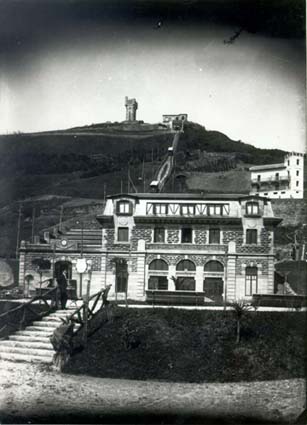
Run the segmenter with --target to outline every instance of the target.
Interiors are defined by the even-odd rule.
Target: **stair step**
[[[16,341],[24,341],[36,343],[50,343],[50,339],[47,335],[46,337],[42,336],[27,335],[19,334],[14,334],[10,336],[9,335],[9,340]]]
[[[48,358],[43,356],[33,356],[24,354],[10,353],[2,352],[4,353],[0,353],[0,359],[6,360],[14,362],[21,362],[38,363],[42,363],[51,364],[52,362],[52,358]]]
[[[9,339],[11,340],[5,340],[0,342],[0,347],[4,346],[13,347],[29,348],[36,349],[49,350],[53,350],[53,347],[50,341],[49,342],[41,341],[21,340],[14,340]]]
[[[57,323],[61,324],[62,322],[59,316],[47,316],[42,319],[42,322],[50,322]]]
[[[55,329],[54,327],[42,326],[29,326],[24,330],[28,331],[39,332],[47,333],[48,334],[53,333],[54,329]]]
[[[37,337],[43,337],[47,338],[53,334],[53,332],[51,331],[47,332],[30,330],[26,329],[28,330],[18,331],[15,333],[18,335],[30,336]]]
[[[28,355],[33,356],[40,356],[49,358],[52,360],[53,354],[54,356],[54,351],[52,350],[46,350],[42,349],[42,350],[38,349],[9,346],[4,345],[0,345],[0,356],[4,353]]]
[[[57,310],[53,312],[48,316],[44,316],[47,317],[53,316],[56,315],[60,315],[67,314],[70,312],[66,309],[64,310]]]
[[[54,322],[50,321],[34,321],[33,324],[33,326],[38,327],[50,328],[54,329],[60,326],[62,322],[60,321]]]

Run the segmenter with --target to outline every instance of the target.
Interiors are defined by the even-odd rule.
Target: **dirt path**
[[[85,376],[64,375],[40,366],[21,363],[15,364],[0,360],[0,424],[12,423],[145,423],[144,418],[150,417],[150,423],[161,423],[162,417],[167,418],[167,423],[174,421],[178,424],[189,423],[192,417],[194,423],[204,423],[204,418],[210,418],[220,423],[221,418],[233,419],[231,423],[245,423],[246,417],[251,419],[253,423],[292,423],[303,409],[305,401],[305,384],[303,379],[246,383],[210,384],[189,384],[105,379]]]

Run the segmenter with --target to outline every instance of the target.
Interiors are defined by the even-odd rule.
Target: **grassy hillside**
[[[242,337],[239,344],[235,344],[236,321],[233,312],[166,309],[137,309],[113,308],[113,319],[102,324],[101,328],[90,338],[86,349],[72,357],[65,372],[112,378],[148,380],[156,379],[166,381],[189,382],[224,382],[284,379],[304,377],[306,316],[302,313],[249,312],[242,319]]]
[[[78,198],[102,199],[104,195],[127,190],[128,163],[132,181],[139,192],[147,191],[161,162],[167,154],[167,149],[172,144],[173,134],[161,125],[138,122],[133,124],[121,123],[103,123],[59,131],[29,134],[0,135],[0,256],[10,256],[15,252],[16,238],[16,229],[19,201],[34,198],[33,204],[27,203],[29,212],[36,203],[35,198],[49,195],[60,200],[56,209],[52,208],[46,203],[47,213],[41,214],[41,206],[36,208],[35,233],[46,227],[56,224],[65,197]],[[280,150],[259,149],[240,141],[233,141],[223,134],[216,131],[209,131],[204,127],[194,123],[186,123],[185,132],[181,135],[175,160],[176,168],[164,191],[180,191],[185,190],[215,192],[249,192],[249,165],[282,161],[284,152]],[[31,213],[22,213],[22,238],[28,238],[31,233]],[[182,181],[176,177],[183,174],[187,177]]]

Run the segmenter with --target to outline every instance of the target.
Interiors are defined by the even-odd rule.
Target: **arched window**
[[[224,270],[223,264],[218,261],[214,260],[207,262],[204,267],[204,271],[207,272],[223,272]]]
[[[245,286],[245,295],[250,296],[254,294],[257,294],[258,290],[258,271],[257,267],[252,266],[248,266],[247,268],[246,266]]]
[[[168,265],[164,260],[160,259],[154,259],[149,265],[149,270],[148,289],[151,290],[167,290],[168,288],[168,279],[167,277]]]
[[[195,271],[196,269],[196,267],[194,263],[190,260],[181,260],[177,265],[176,270],[179,271]]]
[[[149,265],[149,270],[166,271],[168,270],[168,265],[164,260],[160,259],[155,259],[157,260],[153,260]]]

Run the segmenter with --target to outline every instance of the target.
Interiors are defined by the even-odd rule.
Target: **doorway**
[[[57,279],[62,274],[65,269],[66,271],[68,280],[71,280],[72,276],[72,263],[69,261],[62,261],[62,260],[56,262],[54,268],[54,277]]]
[[[208,298],[214,302],[219,302],[219,303],[223,301],[223,279],[218,277],[206,277],[204,281],[204,287],[205,297]]]
[[[116,264],[115,275],[116,279],[115,280],[115,289],[116,293],[127,293],[128,275],[128,267],[127,262],[125,259],[121,258],[116,260]]]

